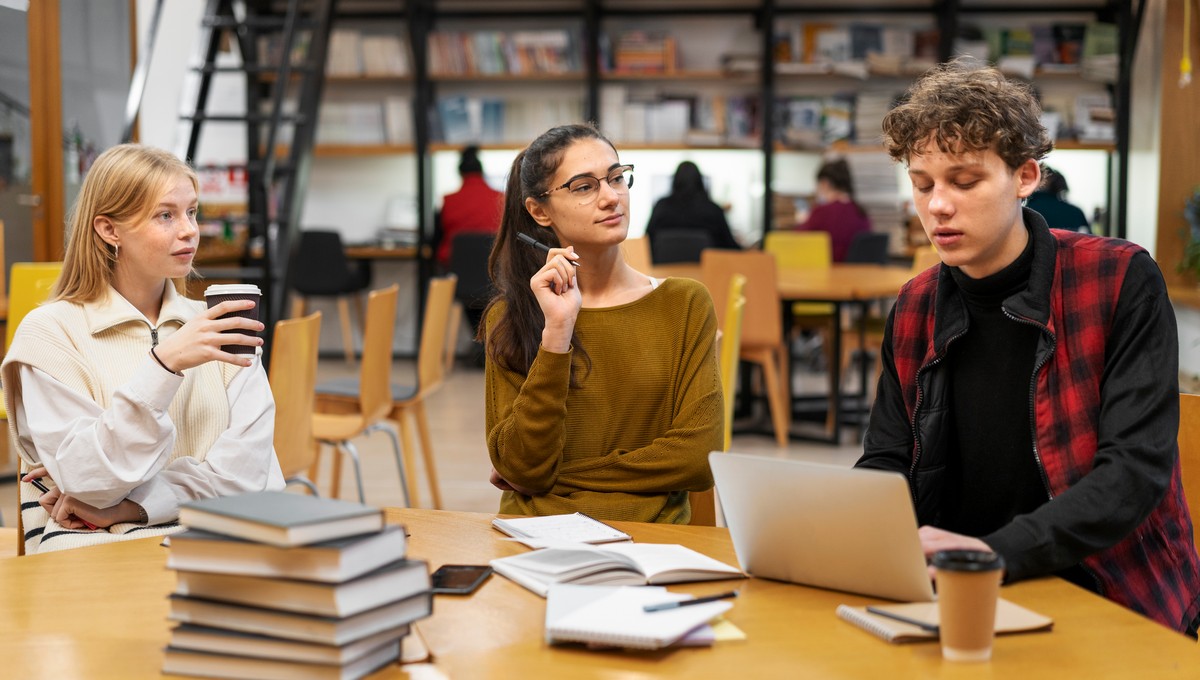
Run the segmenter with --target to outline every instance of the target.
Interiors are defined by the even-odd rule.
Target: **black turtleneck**
[[[957,446],[948,458],[941,527],[968,536],[984,536],[1006,525],[1017,515],[1030,512],[1049,499],[1034,456],[1030,398],[1030,389],[1040,328],[1008,318],[1002,310],[1003,300],[1027,288],[1033,259],[1033,240],[1031,236],[1022,254],[1003,270],[981,279],[973,279],[955,267],[949,270],[961,292],[969,314],[968,332],[950,344],[948,366],[951,373],[951,402]]]

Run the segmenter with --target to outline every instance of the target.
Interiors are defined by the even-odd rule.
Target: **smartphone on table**
[[[464,595],[472,593],[492,574],[492,567],[485,565],[442,565],[432,575],[432,592],[436,594],[451,594]]]

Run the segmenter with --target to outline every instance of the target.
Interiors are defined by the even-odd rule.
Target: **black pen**
[[[646,612],[652,612],[668,610],[680,607],[706,603],[729,598],[735,598],[739,596],[740,591],[731,591],[729,592],[686,600],[682,600],[645,605],[642,609]]]
[[[866,611],[872,614],[918,627],[923,630],[935,634],[939,634],[939,626],[898,614],[872,606],[867,606]]]
[[[47,486],[38,478],[34,478],[30,483],[43,493],[47,493],[49,490]]]
[[[551,249],[549,246],[524,233],[517,232],[517,238],[520,240],[538,249],[548,253]],[[571,264],[577,267],[580,264],[576,261],[568,259]]]

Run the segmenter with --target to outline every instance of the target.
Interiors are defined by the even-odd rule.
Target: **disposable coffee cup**
[[[235,300],[251,300],[256,303],[253,308],[223,315],[218,318],[237,317],[259,320],[259,305],[261,298],[261,291],[257,285],[249,284],[215,284],[210,286],[204,291],[208,309],[223,302]],[[222,351],[234,354],[254,354],[257,348],[253,345],[244,345],[232,344],[221,346]],[[258,332],[253,332],[246,329],[231,329],[222,332],[256,336]]]
[[[952,661],[983,662],[991,658],[995,624],[995,613],[1004,567],[1003,558],[993,552],[968,550],[953,550],[934,553],[932,564],[936,570],[937,599],[939,610],[940,643],[944,659]]]

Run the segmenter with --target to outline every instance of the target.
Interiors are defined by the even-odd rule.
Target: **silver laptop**
[[[724,516],[742,569],[754,576],[903,601],[933,601],[934,595],[920,543],[908,483],[900,474],[730,453],[712,452],[709,458]]]

